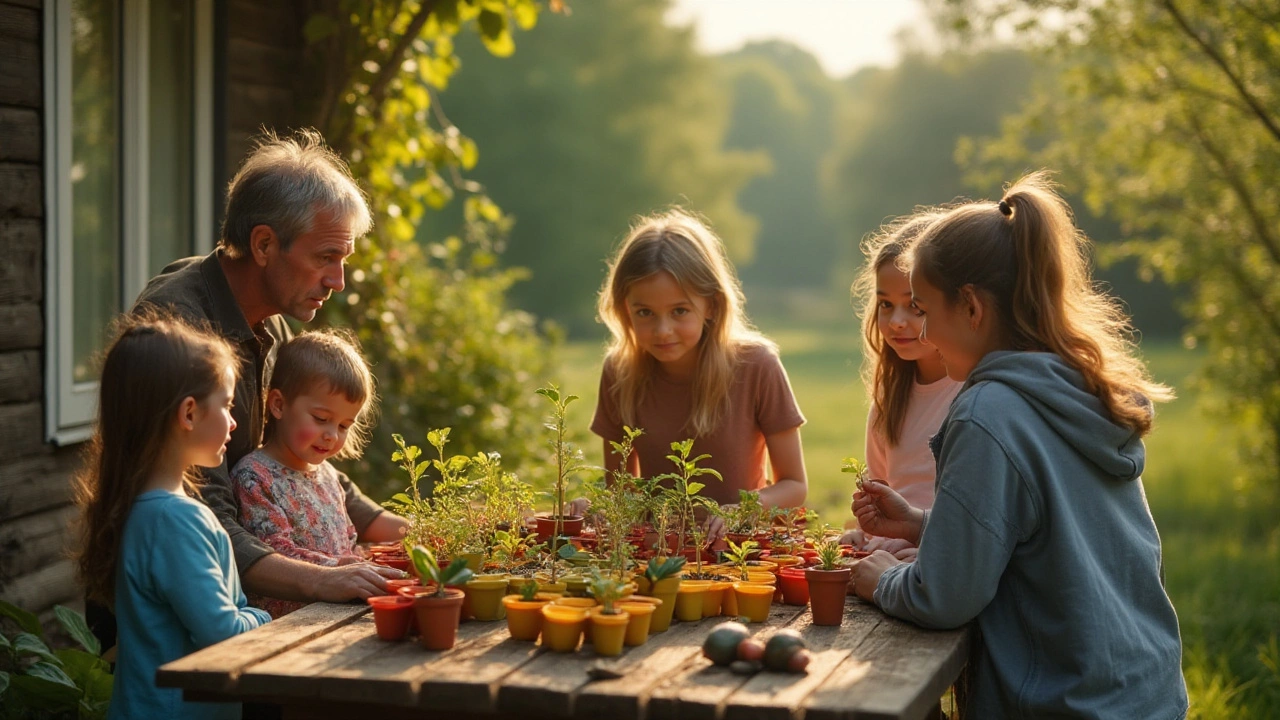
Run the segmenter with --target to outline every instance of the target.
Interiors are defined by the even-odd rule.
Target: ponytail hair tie
[[[1008,202],[1004,198],[998,202],[998,208],[1001,213],[1007,217],[1012,215],[1012,209]]]

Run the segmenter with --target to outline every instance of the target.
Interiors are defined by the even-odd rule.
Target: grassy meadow
[[[1242,494],[1241,473],[1232,454],[1233,431],[1204,416],[1187,381],[1199,364],[1199,355],[1170,344],[1143,348],[1155,378],[1178,389],[1179,399],[1160,408],[1156,428],[1147,441],[1148,461],[1143,483],[1163,541],[1167,587],[1179,616],[1184,645],[1184,671],[1192,702],[1191,719],[1280,718],[1280,528],[1274,520],[1275,509]],[[839,471],[841,457],[863,454],[866,410],[865,396],[859,379],[860,347],[852,325],[803,327],[765,325],[762,329],[779,344],[794,389],[808,421],[802,431],[810,488],[808,506],[818,511],[824,521],[839,526],[852,519],[847,507],[851,488]],[[587,429],[595,406],[602,346],[597,342],[579,342],[566,345],[561,354],[561,387],[583,398],[571,408],[570,426],[592,462],[601,463],[602,445]]]

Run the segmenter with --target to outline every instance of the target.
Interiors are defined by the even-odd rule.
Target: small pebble
[[[729,669],[732,673],[740,675],[753,675],[761,669],[761,664],[757,662],[738,660],[729,664]]]

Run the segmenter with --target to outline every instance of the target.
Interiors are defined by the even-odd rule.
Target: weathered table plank
[[[283,704],[289,717],[346,717],[398,707],[400,716],[499,718],[534,715],[555,720],[607,718],[615,720],[847,720],[858,718],[922,718],[931,711],[963,665],[967,654],[967,631],[929,632],[889,618],[867,603],[850,598],[841,628],[814,627],[806,607],[774,605],[768,622],[747,626],[762,640],[785,626],[801,631],[813,655],[807,674],[760,673],[746,678],[713,666],[699,653],[706,634],[721,618],[678,624],[616,658],[599,658],[588,644],[574,653],[548,653],[532,643],[511,640],[503,623],[462,623],[455,648],[444,652],[425,651],[414,641],[389,643],[378,639],[365,606],[313,604],[279,621],[162,667],[160,685],[183,688],[190,697],[266,700]],[[618,679],[592,680],[586,671],[597,663],[622,674]]]
[[[356,620],[368,612],[368,606],[315,603],[299,611],[249,632],[235,637],[162,666],[157,672],[157,684],[162,687],[180,687],[185,690],[220,693],[233,691],[241,673],[247,667],[284,653],[310,640]]]

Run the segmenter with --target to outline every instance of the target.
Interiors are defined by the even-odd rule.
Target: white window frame
[[[45,166],[46,222],[46,434],[50,441],[62,446],[90,438],[99,382],[75,382],[73,372],[73,267],[71,205],[71,0],[46,0],[44,7]],[[148,263],[148,165],[145,150],[148,136],[149,0],[122,0],[121,161],[121,308],[129,308],[150,278]],[[194,163],[192,169],[192,210],[196,253],[208,253],[213,247],[213,0],[192,0],[195,12],[193,114]]]

